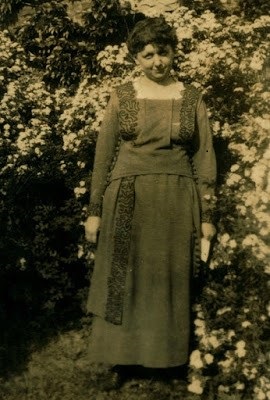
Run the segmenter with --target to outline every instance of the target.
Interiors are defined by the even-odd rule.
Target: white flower
[[[251,323],[250,322],[246,320],[247,321],[242,322],[242,324],[241,324],[243,328],[245,328],[251,325]]]
[[[35,154],[37,154],[39,156],[43,155],[42,154],[41,150],[37,147],[35,147],[34,150]]]
[[[220,243],[224,246],[229,241],[230,237],[228,233],[226,233],[221,236],[219,242],[220,240]]]
[[[258,241],[258,239],[256,235],[254,234],[250,234],[246,236],[242,242],[243,247],[250,246],[254,246]]]
[[[230,368],[234,360],[232,359],[234,358],[228,357],[226,359],[218,362],[218,364],[222,366],[225,370],[226,369]]]
[[[241,382],[238,381],[236,384],[236,389],[242,391],[240,390],[244,390],[245,386],[245,384]]]
[[[184,27],[178,27],[176,31],[177,36],[180,42],[183,39],[191,39],[193,37],[193,33],[192,29],[191,29],[186,26],[182,26]]]
[[[259,233],[261,236],[265,236],[265,237],[269,235],[269,229],[264,227],[265,228],[261,228],[259,232]]]
[[[221,343],[218,340],[216,336],[210,336],[208,339],[209,344],[214,348],[215,348],[219,347]]]
[[[199,395],[203,393],[203,388],[202,383],[198,378],[192,377],[192,383],[188,385],[188,391],[193,392],[191,393],[199,394]]]
[[[45,115],[49,115],[51,113],[51,109],[48,107],[46,107],[43,111]]]
[[[230,125],[228,123],[224,123],[224,125],[222,127],[222,136],[225,138],[231,137],[232,133]]]
[[[212,363],[213,363],[214,359],[213,355],[209,353],[207,353],[204,357],[206,362],[208,365]]]
[[[246,344],[245,341],[241,340],[237,342],[236,345],[237,348],[244,348]]]
[[[236,209],[240,212],[241,215],[245,216],[247,211],[247,208],[243,205],[236,205]]]
[[[26,260],[23,256],[22,259],[21,257],[19,261],[20,265],[20,269],[23,270],[25,269],[26,264]]]
[[[28,170],[29,166],[28,168],[28,165],[24,164],[25,165],[20,165],[17,169],[18,174],[21,174]]]
[[[228,186],[232,186],[239,182],[241,180],[241,176],[240,175],[235,173],[231,173],[228,178],[226,182],[226,183]]]
[[[228,386],[220,385],[219,384],[218,389],[220,392],[228,393],[230,389],[229,388]]]
[[[229,241],[228,246],[233,249],[237,247],[237,243],[236,240],[233,239]]]
[[[224,308],[217,310],[217,314],[216,312],[217,315],[222,315],[226,313],[231,311],[231,307],[224,307]]]
[[[219,263],[215,260],[211,259],[210,262],[209,268],[212,270],[213,270],[218,267]]]
[[[228,339],[231,340],[233,336],[234,337],[236,335],[234,330],[230,330],[228,333]]]
[[[266,265],[268,266],[265,266],[264,270],[265,274],[266,274],[270,275],[270,265]]]
[[[86,188],[84,187],[76,187],[74,190],[75,195],[77,198],[86,193]]]
[[[239,358],[243,358],[246,354],[246,350],[245,347],[246,343],[242,340],[236,343],[236,348],[235,352],[236,354]]]
[[[78,167],[83,169],[84,167],[85,169],[86,163],[81,161],[77,161],[77,165]]]
[[[248,369],[246,366],[243,370],[243,373],[247,378],[249,380],[255,379],[258,372],[258,370],[257,369],[253,367],[252,369]]]
[[[246,168],[244,171],[244,176],[246,177],[250,177],[251,173],[251,172],[250,168]]]
[[[207,194],[203,196],[204,200],[210,200],[211,198],[210,194]]]
[[[220,130],[220,123],[219,121],[215,121],[212,125],[212,129],[215,134],[217,134]]]
[[[251,172],[251,179],[253,180],[257,187],[261,188],[264,186],[267,169],[267,165],[262,162],[258,162],[260,163],[255,164],[252,169]]]
[[[259,390],[256,395],[256,399],[259,400],[265,400],[266,398],[265,392],[264,394],[262,390]]]
[[[67,172],[67,168],[66,170],[67,167],[65,163],[61,163],[60,165],[60,169],[65,175]]]
[[[82,245],[79,245],[78,248],[78,258],[81,258],[82,257],[84,253]]]
[[[258,372],[257,368],[254,367],[251,369],[251,373],[255,375],[258,373]]]
[[[243,92],[244,90],[244,88],[242,87],[238,87],[234,89],[234,92]]]
[[[237,164],[235,164],[231,166],[230,170],[231,172],[235,172],[241,167]]]
[[[256,71],[258,71],[262,70],[263,65],[264,61],[264,58],[258,52],[253,55],[253,56],[250,63],[250,68]]]
[[[268,130],[270,129],[270,119],[269,117],[267,118],[257,117],[254,119],[257,124],[262,128]]]
[[[199,327],[204,327],[205,325],[205,324],[204,320],[198,318],[194,320],[194,324]]]
[[[201,358],[201,354],[199,350],[196,350],[192,352],[190,358],[190,364],[191,366],[196,368],[199,369],[203,367],[203,363]]]

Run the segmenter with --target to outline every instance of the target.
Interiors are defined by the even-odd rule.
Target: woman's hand
[[[85,226],[85,234],[86,240],[92,243],[96,243],[97,242],[97,238],[98,232],[100,228],[101,222],[101,218],[97,216],[89,216],[84,224]]]
[[[201,225],[202,237],[210,241],[213,239],[216,234],[216,230],[215,226],[212,223],[204,222]]]

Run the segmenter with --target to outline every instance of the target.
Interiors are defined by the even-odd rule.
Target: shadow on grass
[[[21,273],[17,271],[1,272],[0,295],[0,375],[5,379],[13,375],[18,374],[24,371],[28,363],[30,355],[34,352],[41,349],[60,333],[76,328],[80,327],[80,319],[82,316],[82,311],[79,303],[74,296],[72,302],[70,298],[58,302],[57,309],[42,309],[41,304],[42,282],[35,278],[33,278],[33,274]]]

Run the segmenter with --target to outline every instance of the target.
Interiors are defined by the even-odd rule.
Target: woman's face
[[[138,52],[135,59],[136,63],[139,64],[142,70],[148,78],[156,82],[162,82],[166,80],[169,76],[173,61],[174,57],[174,51],[170,45],[160,46],[153,44],[147,44],[142,51]]]

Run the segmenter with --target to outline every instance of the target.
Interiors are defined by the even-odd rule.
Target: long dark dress
[[[213,184],[215,180],[215,160],[206,109],[199,92],[191,86],[185,86],[181,99],[137,99],[132,82],[117,88],[112,94],[105,115],[97,145],[95,163],[92,181],[90,211],[92,215],[102,215],[101,229],[88,302],[88,311],[95,314],[90,344],[89,356],[92,361],[113,364],[138,364],[148,367],[169,367],[184,364],[188,358],[190,330],[190,281],[198,266],[201,220],[209,221],[210,216],[208,206],[203,196],[213,193]]]

